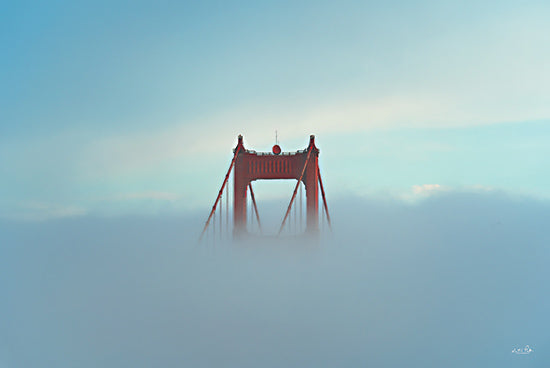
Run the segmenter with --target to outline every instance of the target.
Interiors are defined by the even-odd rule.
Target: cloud
[[[534,350],[532,357],[543,360],[546,356],[540,346],[547,342],[548,304],[546,265],[549,254],[546,224],[550,211],[548,202],[529,200],[515,201],[497,192],[470,193],[447,192],[412,206],[403,202],[349,197],[332,203],[334,234],[317,245],[264,242],[245,245],[222,243],[197,245],[196,241],[207,212],[190,213],[185,216],[96,218],[86,216],[42,223],[0,224],[1,257],[4,303],[0,303],[3,361],[8,366],[39,366],[45,361],[55,362],[57,368],[73,367],[76,360],[83,367],[119,367],[121,362],[136,368],[156,366],[231,367],[324,367],[347,366],[458,368],[466,366],[513,367],[518,363],[510,350],[528,343]]]
[[[24,202],[19,204],[16,208],[10,211],[4,211],[0,217],[10,219],[28,221],[45,221],[64,218],[79,217],[87,214],[87,210],[84,208],[79,206],[42,202]]]
[[[445,188],[438,184],[425,184],[421,185],[414,185],[412,188],[412,192],[416,195],[430,195],[428,194],[435,192],[433,191],[438,191],[445,190],[443,189]]]
[[[510,197],[515,196],[519,198],[540,199],[540,196],[535,196],[528,194],[513,193],[505,191],[496,187],[476,184],[477,185],[466,185],[456,186],[436,184],[421,184],[415,185],[405,190],[395,189],[384,192],[378,192],[374,193],[368,192],[362,197],[369,198],[392,199],[406,203],[419,205],[424,201],[445,196],[462,195],[491,194],[497,193]]]
[[[122,176],[153,170],[171,162],[181,162],[191,165],[198,159],[204,161],[228,152],[236,143],[237,134],[244,134],[245,142],[253,142],[255,147],[266,147],[267,151],[272,143],[275,129],[288,142],[303,141],[306,146],[309,134],[352,133],[356,131],[404,125],[409,121],[417,121],[422,126],[426,125],[427,114],[431,114],[431,121],[439,121],[436,117],[442,115],[441,104],[434,101],[391,98],[386,100],[305,107],[281,107],[269,113],[256,106],[252,106],[239,110],[223,112],[201,120],[191,121],[184,119],[182,123],[151,131],[128,132],[124,134],[98,137],[82,148],[78,154],[78,175],[87,178]]]
[[[154,191],[145,191],[141,192],[134,192],[121,194],[110,197],[109,200],[123,200],[121,201],[130,200],[148,200],[171,201],[175,201],[182,198],[181,196],[175,193],[170,192]]]
[[[416,128],[445,128],[468,127],[506,122],[545,119],[550,116],[550,110],[531,107],[522,108],[516,104],[510,103],[480,102],[475,92],[458,95],[448,92],[441,92],[436,89],[430,92],[409,92],[389,95],[354,97],[344,100],[318,101],[314,103],[301,104],[297,103],[264,105],[260,104],[237,106],[230,110],[218,111],[201,118],[181,117],[180,121],[174,121],[154,130],[134,131],[97,137],[89,144],[82,148],[80,158],[81,175],[91,177],[122,175],[150,170],[174,161],[190,163],[199,158],[205,160],[216,155],[227,154],[234,145],[238,134],[243,134],[246,142],[253,142],[254,147],[263,147],[268,150],[273,142],[275,129],[279,132],[279,137],[292,144],[306,143],[308,135],[353,134],[383,129]],[[508,97],[503,96],[502,101],[509,101]]]

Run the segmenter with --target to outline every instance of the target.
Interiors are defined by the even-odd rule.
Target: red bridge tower
[[[246,230],[247,209],[246,204],[247,192],[250,182],[261,179],[295,179],[304,183],[306,191],[307,224],[306,231],[310,233],[317,232],[319,228],[318,219],[318,187],[319,183],[318,160],[319,151],[315,145],[314,136],[310,135],[310,141],[307,149],[293,153],[283,153],[278,155],[271,153],[260,153],[244,149],[243,138],[239,134],[237,147],[233,150],[236,157],[234,179],[234,205],[233,209],[234,227],[234,234],[239,235]]]
[[[291,179],[296,179],[297,183],[279,232],[280,233],[284,226],[297,192],[300,183],[303,183],[306,190],[306,233],[315,234],[319,232],[319,187],[322,195],[324,208],[329,226],[330,220],[325,195],[318,164],[319,149],[315,145],[315,137],[311,134],[308,147],[304,150],[293,152],[281,152],[280,147],[275,145],[272,152],[258,152],[245,149],[242,135],[239,135],[237,145],[233,150],[234,154],[232,161],[209,217],[205,225],[201,238],[205,232],[215,212],[228,180],[231,171],[234,165],[233,212],[233,237],[241,237],[247,234],[247,196],[249,191],[256,210],[256,216],[259,224],[259,218],[251,183],[256,180]],[[220,227],[221,225],[221,213],[220,215]]]

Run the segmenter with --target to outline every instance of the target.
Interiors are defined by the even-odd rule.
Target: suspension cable
[[[255,196],[252,188],[251,183],[249,183],[249,187],[254,210],[255,212],[257,222],[260,233],[262,233],[261,223],[260,220],[257,205],[255,200]]]
[[[300,216],[300,226],[299,230],[302,231],[303,229],[303,208],[302,210],[303,202],[302,197],[303,187],[303,183],[300,183],[299,202],[300,210],[299,208]]]
[[[308,149],[308,153],[302,171],[295,188],[293,194],[293,195],[288,206],[287,211],[284,218],[280,228],[278,234],[280,234],[285,224],[287,218],[291,209],[292,204],[296,196],[297,191],[304,174],[312,151],[311,145]]]
[[[216,207],[221,196],[223,192],[223,190],[228,180],[230,174],[233,167],[238,154],[240,150],[240,146],[238,146],[235,150],[235,152],[229,168],[227,173],[225,177],[219,192],[208,218],[206,222],[203,230],[199,238],[199,242],[201,241],[204,234],[209,225],[211,219],[216,209]]]
[[[229,185],[226,185],[226,196],[225,194],[226,200],[226,234],[228,237],[229,233],[229,213],[229,209],[228,205],[229,199]]]
[[[317,164],[317,170],[322,197],[328,225],[330,230],[332,231],[331,222],[330,216],[328,210],[325,193],[321,177],[319,166]]]

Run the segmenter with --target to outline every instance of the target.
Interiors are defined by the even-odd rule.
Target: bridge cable
[[[225,197],[226,201],[226,235],[229,236],[229,226],[228,222],[229,216],[229,210],[228,206],[229,198],[229,185],[227,185],[226,188],[226,193]]]
[[[317,166],[317,170],[322,197],[328,225],[329,225],[329,229],[332,231],[330,216],[328,210],[325,193],[322,181],[321,176],[320,170],[318,164]]]
[[[211,219],[216,209],[216,207],[221,196],[223,192],[223,190],[227,182],[232,169],[240,149],[240,146],[238,146],[235,151],[234,155],[227,173],[223,182],[220,190],[211,211],[209,216],[206,222],[203,230],[199,238],[199,244],[201,241],[203,236],[209,225]]]
[[[251,183],[249,183],[249,187],[252,201],[254,210],[256,215],[256,218],[260,232],[261,234],[262,232],[261,224],[260,220],[256,202],[255,200],[255,196],[252,188]]]
[[[296,196],[299,185],[302,179],[309,161],[309,158],[312,151],[311,145],[308,149],[308,153],[299,179],[298,180],[291,199],[287,209],[286,213],[279,230],[278,235],[280,235],[288,216],[291,209],[292,204]]]
[[[299,202],[300,210],[299,208],[300,216],[300,221],[299,219],[300,226],[299,230],[302,231],[303,229],[303,208],[302,210],[303,204],[302,196],[303,188],[303,183],[300,183]]]

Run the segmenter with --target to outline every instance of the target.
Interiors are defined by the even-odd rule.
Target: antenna
[[[277,130],[275,130],[275,133],[276,143],[272,148],[272,150],[273,154],[278,155],[281,153],[281,149],[279,145],[278,144],[278,139]]]

